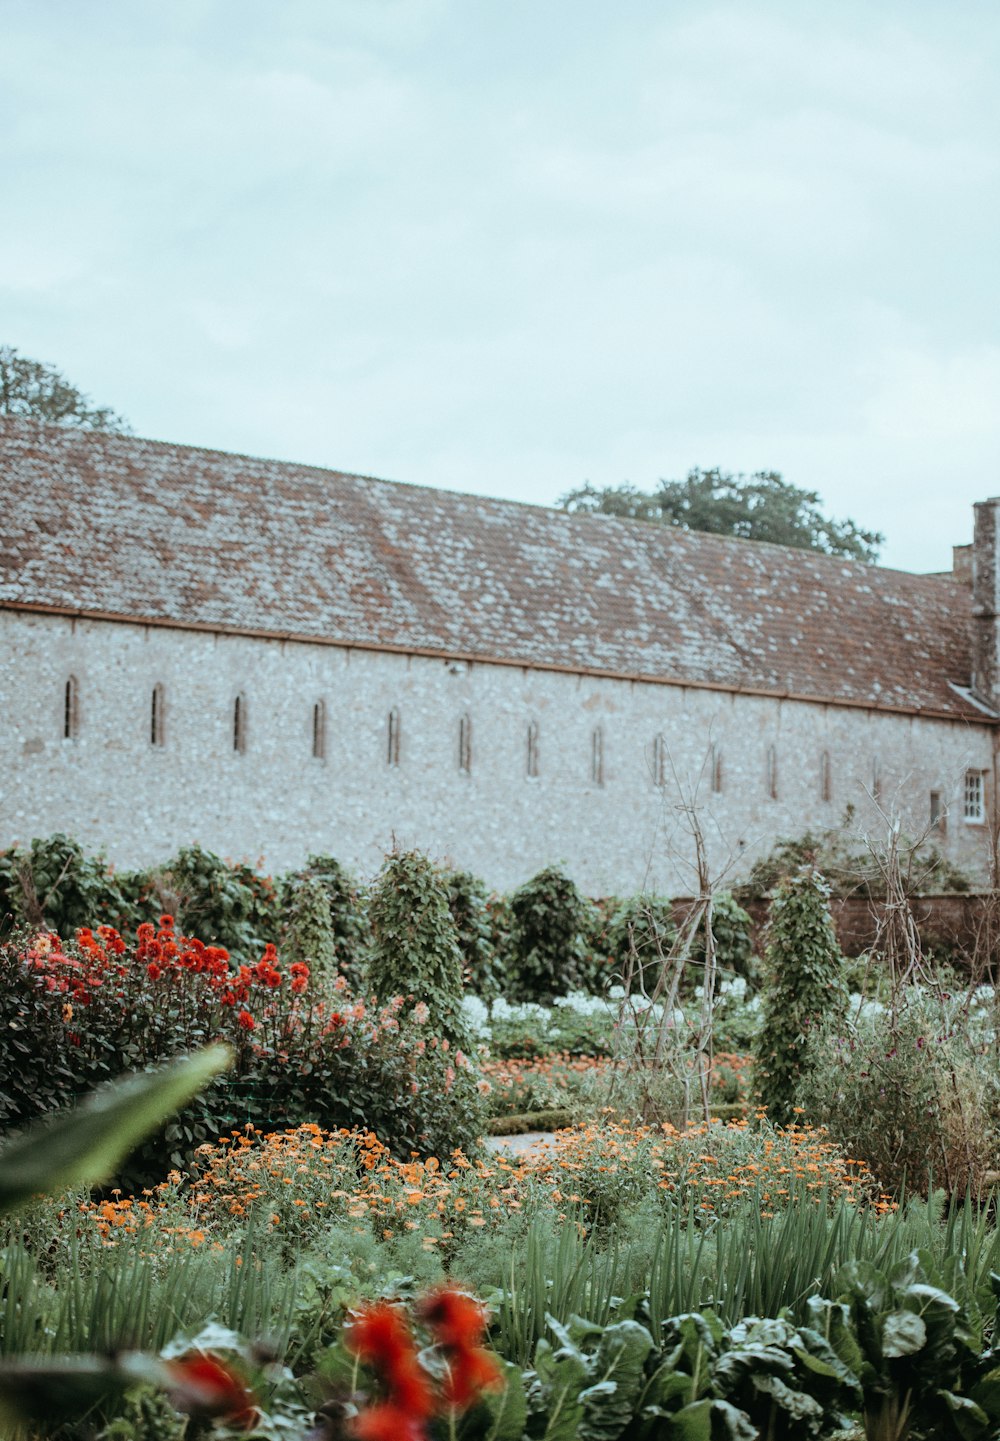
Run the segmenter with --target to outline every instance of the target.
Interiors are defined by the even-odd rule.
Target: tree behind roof
[[[109,407],[94,407],[87,396],[69,382],[55,367],[24,357],[12,346],[0,346],[0,416],[31,418],[62,425],[127,434],[130,428],[125,420]]]
[[[683,481],[661,480],[654,492],[645,492],[630,484],[597,489],[589,484],[565,494],[558,503],[569,512],[600,514],[676,526],[680,528],[785,545],[874,563],[884,536],[860,529],[852,520],[835,521],[822,514],[820,494],[793,486],[776,471],[761,471],[748,475],[725,472],[716,467],[708,470],[692,469]]]

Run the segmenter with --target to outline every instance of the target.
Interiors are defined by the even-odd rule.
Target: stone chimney
[[[992,709],[1000,709],[1000,496],[975,504],[975,524],[972,551],[972,668],[971,687],[976,698]]]
[[[973,582],[973,547],[971,543],[952,546],[953,560],[952,578],[957,582],[971,586]]]

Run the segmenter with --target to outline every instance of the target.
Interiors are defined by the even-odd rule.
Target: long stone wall
[[[693,850],[682,801],[696,799],[713,866],[737,877],[778,838],[838,823],[850,804],[861,827],[881,825],[869,795],[877,783],[883,809],[896,811],[911,835],[927,826],[932,790],[949,812],[940,846],[955,862],[977,868],[985,851],[986,827],[961,819],[965,772],[982,772],[992,805],[992,732],[989,726],[492,664],[467,664],[371,651],[4,611],[0,613],[0,845],[62,829],[123,865],[156,862],[190,841],[279,870],[299,862],[310,852],[328,852],[370,875],[391,845],[415,846],[480,874],[494,887],[513,887],[546,863],[562,865],[590,895],[650,889],[681,895],[691,891]],[[234,701],[243,696],[243,750],[234,749]],[[77,682],[71,737],[66,739],[66,682]],[[323,704],[322,756],[313,755],[315,704]],[[151,709],[154,687],[159,687],[158,740],[154,745]]]

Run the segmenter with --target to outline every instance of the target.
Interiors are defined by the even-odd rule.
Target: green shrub
[[[209,944],[222,946],[237,958],[244,959],[260,953],[268,939],[276,935],[279,926],[276,896],[271,882],[260,877],[249,866],[229,864],[197,844],[182,848],[158,873],[159,893],[163,903],[175,917],[179,928],[186,934],[197,936]]]
[[[462,956],[443,878],[425,855],[412,851],[389,855],[373,887],[369,908],[373,937],[368,962],[367,980],[373,992],[384,1003],[398,995],[404,996],[406,1011],[421,1003],[429,1009],[432,1030],[448,1040],[469,1047],[468,1029],[462,1014]]]
[[[712,932],[715,944],[715,957],[718,970],[742,976],[752,981],[754,975],[752,931],[752,918],[739,904],[731,892],[721,891],[713,898],[712,919]],[[692,951],[692,960],[697,964],[704,965],[704,940],[702,934],[696,941]]]
[[[286,874],[282,882],[283,909],[288,910],[300,881],[307,879],[319,882],[326,893],[338,968],[356,988],[360,983],[371,935],[363,894],[355,877],[332,856],[315,854],[309,856],[304,869]]]
[[[490,1000],[501,992],[502,972],[493,942],[489,895],[483,882],[469,871],[443,870],[441,876],[446,889],[449,908],[453,920],[462,957],[464,982],[467,989]]]
[[[829,909],[829,887],[818,869],[805,865],[777,887],[768,922],[762,1023],[754,1047],[754,1076],[756,1092],[774,1124],[787,1125],[794,1119],[801,1083],[808,1070],[807,1044],[810,1036],[828,1024],[836,1025],[844,1013],[845,998],[842,979],[842,961]]]
[[[589,922],[589,906],[573,882],[554,868],[546,868],[523,885],[510,897],[512,971],[508,992],[512,999],[537,1001],[568,993],[580,986],[586,953],[585,938]]]
[[[630,967],[630,958],[634,953],[636,969],[641,974],[633,976],[633,986],[641,977],[647,993],[653,989],[658,971],[676,939],[677,931],[669,898],[653,896],[634,896],[619,902],[611,914],[606,933],[607,945],[616,976],[623,977]]]
[[[978,1036],[969,1033],[960,1008],[948,1008],[932,995],[913,993],[895,1010],[871,1001],[837,1031],[813,1038],[801,1097],[811,1116],[826,1126],[833,1141],[869,1165],[886,1191],[926,1193],[933,1186],[956,1198],[984,1192],[993,1182],[1000,1158],[1000,1082],[994,1058]]]
[[[325,888],[318,879],[306,874],[292,892],[281,949],[283,959],[288,965],[293,962],[306,964],[315,975],[332,976],[337,970],[337,958],[329,902]]]
[[[17,846],[0,853],[0,919],[7,912],[18,922],[37,928],[43,925],[63,937],[69,936],[79,927],[100,922],[120,928],[134,925],[138,918],[130,898],[126,897],[113,871],[101,856],[87,856],[78,842],[60,832],[50,837],[34,839],[28,847]]]

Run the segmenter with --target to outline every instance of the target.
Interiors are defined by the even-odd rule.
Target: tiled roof
[[[0,555],[0,604],[289,637],[778,694],[984,720],[984,714],[952,688],[969,681],[969,590],[948,578],[919,576],[803,551],[388,482],[305,466],[21,421],[0,420],[0,489],[4,510]]]

